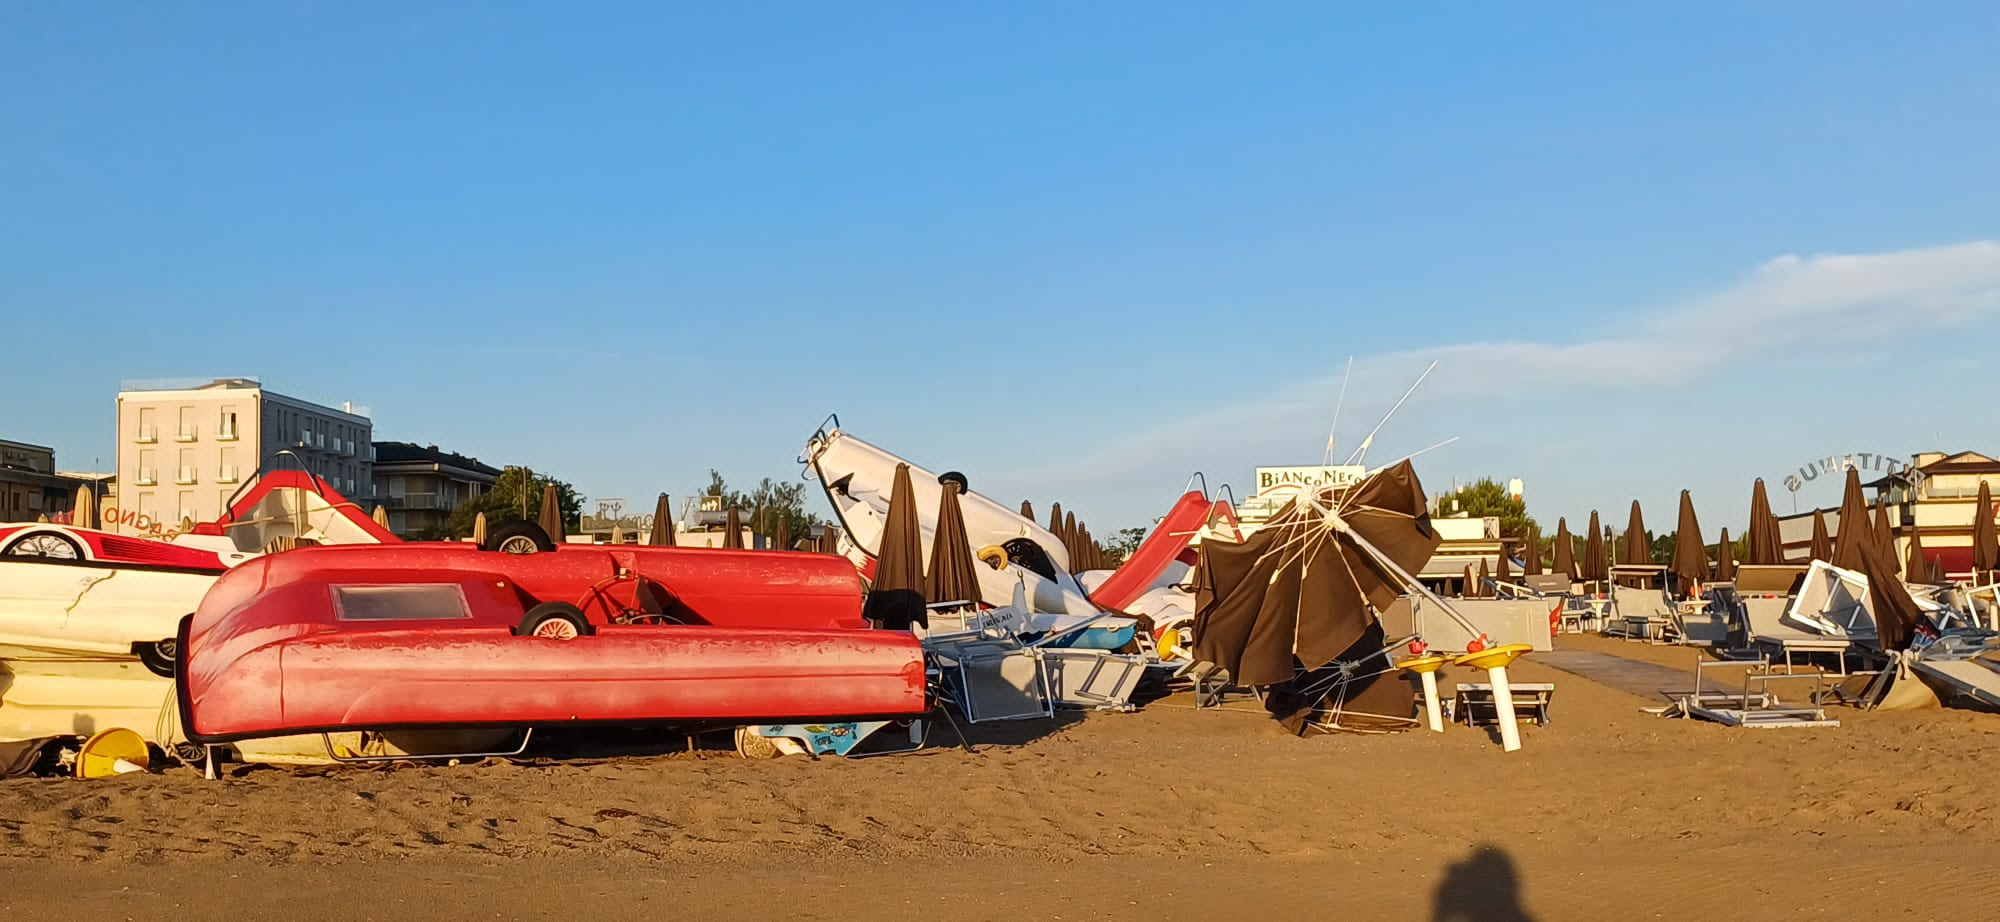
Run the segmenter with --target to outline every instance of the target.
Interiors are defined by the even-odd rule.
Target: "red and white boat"
[[[352,547],[306,548],[249,562],[226,573],[182,627],[177,686],[183,732],[203,744],[299,734],[361,729],[516,727],[575,723],[716,722],[736,724],[810,719],[915,717],[928,709],[923,651],[911,634],[865,629],[858,580],[851,567],[828,555],[674,548],[565,546],[539,554],[509,555],[456,545],[409,545],[395,549]]]
[[[68,525],[36,523],[0,527],[0,739],[89,732],[111,726],[128,726],[159,742],[170,735],[170,696],[175,634],[181,618],[195,609],[221,574],[272,549],[299,543],[384,543],[398,540],[324,483],[301,471],[261,473],[238,491],[224,517],[166,541]]]

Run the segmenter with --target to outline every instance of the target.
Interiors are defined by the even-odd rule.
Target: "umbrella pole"
[[[1403,581],[1406,588],[1428,600],[1443,610],[1472,637],[1483,639],[1485,635],[1441,597],[1432,592],[1415,577],[1350,527],[1348,523],[1335,512],[1326,514],[1333,528],[1345,535],[1378,563]]]
[[[1504,665],[1492,665],[1486,670],[1494,699],[1504,753],[1518,751],[1521,747],[1517,715],[1506,670]]]

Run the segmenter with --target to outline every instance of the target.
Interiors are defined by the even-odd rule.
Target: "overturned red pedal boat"
[[[212,743],[320,731],[449,726],[529,726],[581,722],[711,721],[741,723],[807,719],[916,716],[928,708],[922,647],[910,634],[864,629],[854,571],[839,559],[822,555],[693,549],[568,547],[533,555],[497,554],[457,545],[404,545],[393,550],[364,547],[309,548],[252,561],[225,574],[181,628],[177,684],[184,731],[195,742]]]

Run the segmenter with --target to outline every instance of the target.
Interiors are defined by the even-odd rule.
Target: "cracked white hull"
[[[173,639],[181,617],[194,611],[219,574],[140,569],[93,564],[67,564],[9,561],[0,565],[0,647],[52,654],[130,656],[135,643]]]

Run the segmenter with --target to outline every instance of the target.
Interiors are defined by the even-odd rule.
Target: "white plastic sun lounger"
[[[1751,598],[1740,600],[1741,608],[1753,646],[1776,659],[1782,660],[1788,668],[1794,666],[1793,655],[1804,653],[1832,654],[1843,658],[1857,649],[1855,643],[1848,637],[1833,637],[1808,631],[1785,623],[1783,616],[1791,600],[1783,598]]]
[[[2000,666],[1984,659],[1972,658],[1934,659],[1919,657],[1910,665],[1915,671],[1987,706],[2000,708]]]

